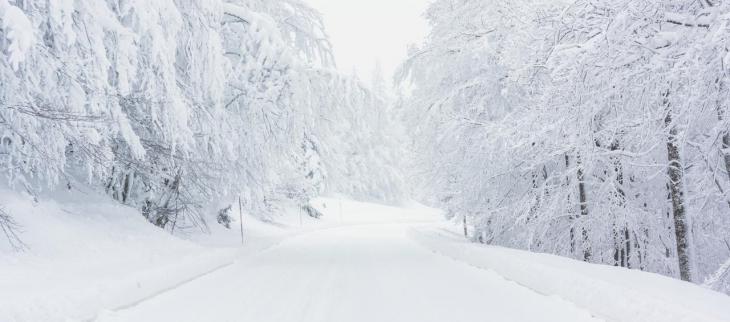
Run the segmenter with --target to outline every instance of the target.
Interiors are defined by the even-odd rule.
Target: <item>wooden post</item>
[[[239,214],[240,230],[242,245],[245,244],[244,236],[243,221],[243,214],[242,199],[240,195],[239,196]]]
[[[463,217],[463,229],[465,238],[469,239],[468,238],[468,230],[467,221],[467,217],[465,214]]]

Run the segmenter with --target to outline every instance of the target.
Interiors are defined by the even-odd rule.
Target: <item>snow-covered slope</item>
[[[542,294],[558,297],[587,309],[597,316],[608,321],[645,322],[694,321],[698,322],[721,321],[730,321],[730,296],[689,283],[656,274],[603,265],[591,264],[553,255],[532,253],[524,251],[477,244],[467,242],[449,226],[413,229],[411,236],[436,253],[473,266],[495,272],[505,278]]]
[[[93,318],[101,308],[114,308],[124,306],[178,284],[183,281],[230,264],[241,254],[265,247],[276,242],[285,233],[281,229],[258,222],[251,218],[247,221],[248,247],[241,249],[220,247],[209,248],[172,236],[150,224],[134,209],[122,206],[103,196],[75,192],[76,197],[62,192],[40,198],[37,203],[29,197],[2,188],[0,192],[0,202],[21,226],[21,238],[28,248],[22,252],[13,251],[4,240],[0,240],[0,322],[37,321],[80,321]],[[219,246],[226,241],[225,234],[219,233],[215,242]],[[203,237],[195,237],[202,242]]]
[[[286,207],[275,223],[264,223],[244,216],[246,247],[240,247],[240,230],[226,230],[211,221],[212,237],[188,235],[184,241],[152,226],[133,210],[119,205],[106,198],[90,194],[80,198],[57,193],[38,202],[20,194],[1,189],[2,205],[25,227],[22,236],[30,248],[21,254],[0,243],[0,322],[51,321],[135,321],[249,321],[256,322],[285,321],[339,322],[406,321],[578,321],[695,322],[730,321],[730,297],[692,284],[649,273],[585,263],[551,255],[466,243],[451,224],[442,222],[439,211],[414,204],[402,208],[349,201],[341,197],[316,199],[311,203],[325,215],[320,221],[308,217],[294,208]]]

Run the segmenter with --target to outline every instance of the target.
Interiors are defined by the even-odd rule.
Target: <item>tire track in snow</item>
[[[273,249],[291,240],[311,234],[329,230],[333,230],[360,226],[383,225],[383,223],[348,223],[301,230],[285,236],[268,245],[249,253],[242,254],[237,256],[232,260],[214,267],[210,269],[182,280],[168,287],[165,287],[131,302],[109,308],[100,309],[93,317],[82,320],[86,322],[93,322],[98,321],[103,314],[114,314],[118,312],[133,308],[150,300],[177,289],[205,277],[210,276],[236,264],[242,260],[247,260],[255,257]]]
[[[168,287],[163,288],[130,302],[110,308],[100,309],[93,317],[83,320],[86,322],[94,322],[99,320],[102,315],[107,314],[112,314],[132,308],[164,294],[171,292],[181,287],[205,277],[210,276],[236,264],[242,260],[252,258],[270,250],[280,245],[286,241],[306,234],[315,232],[319,230],[310,230],[289,235],[279,239],[272,243],[252,252],[239,255],[232,260],[214,267],[203,272],[184,279]]]

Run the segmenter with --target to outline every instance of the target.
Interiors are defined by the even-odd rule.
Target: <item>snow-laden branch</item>
[[[35,41],[33,25],[23,11],[19,8],[10,4],[7,0],[0,0],[0,28],[10,44],[7,49],[8,61],[14,69],[18,69],[20,64],[24,61],[27,54],[30,50]]]

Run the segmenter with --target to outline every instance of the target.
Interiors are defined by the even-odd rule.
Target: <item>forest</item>
[[[359,200],[398,205],[413,200],[444,210],[448,218],[462,225],[465,236],[473,242],[559,255],[587,262],[649,271],[730,293],[730,9],[728,0],[435,0],[424,14],[432,30],[424,43],[412,46],[391,87],[386,75],[376,75],[372,83],[338,70],[321,14],[301,0],[0,0],[0,174],[8,188],[35,196],[43,192],[89,187],[139,211],[150,223],[172,234],[182,230],[209,231],[209,216],[234,205],[264,220],[275,219],[286,199],[304,208],[315,197],[337,193]],[[22,230],[0,200],[0,226],[13,248],[24,249]]]
[[[419,197],[430,200],[464,223],[469,238],[479,242],[561,255],[590,262],[651,271],[688,281],[718,283],[730,267],[730,144],[728,75],[730,28],[730,3],[715,0],[667,1],[580,0],[576,1],[511,1],[446,0],[433,2],[426,15],[433,29],[425,46],[413,49],[398,78],[413,91],[399,106],[407,128],[415,130],[410,142],[415,150],[412,167],[420,171],[408,176],[417,182]]]
[[[395,172],[385,98],[363,82],[337,72],[320,17],[314,10],[299,1],[72,1],[21,1],[13,5],[4,0],[0,4],[2,23],[0,49],[5,54],[0,64],[0,124],[3,144],[0,159],[6,179],[13,188],[31,191],[79,185],[93,185],[121,203],[136,206],[149,221],[172,232],[177,228],[205,228],[202,212],[222,201],[240,199],[246,209],[265,219],[276,214],[277,200],[288,198],[303,204],[323,191],[337,191],[358,197],[392,201],[402,197],[401,185]]]

